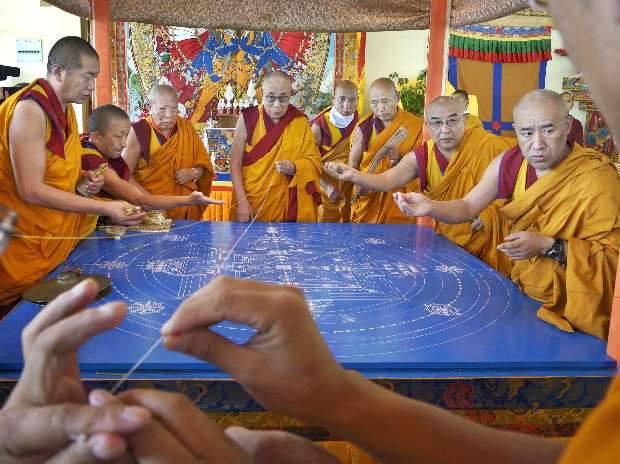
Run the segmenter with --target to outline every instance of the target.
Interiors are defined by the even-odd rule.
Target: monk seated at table
[[[169,85],[155,85],[148,94],[150,116],[133,124],[127,140],[127,145],[122,155],[134,179],[147,191],[152,195],[175,196],[188,196],[201,191],[205,197],[209,195],[214,172],[209,156],[201,140],[192,124],[178,116],[178,93]],[[202,203],[175,207],[168,210],[167,215],[174,219],[201,220],[207,203]]]
[[[480,180],[485,170],[495,157],[499,155],[510,146],[507,139],[493,135],[479,128],[465,130],[462,104],[452,97],[438,97],[430,103],[426,111],[425,121],[432,138],[405,156],[396,166],[379,174],[370,174],[362,172],[341,163],[327,163],[325,172],[339,179],[355,183],[369,191],[389,192],[406,185],[415,179],[419,179],[421,190],[430,198],[440,200],[458,199],[468,193]],[[479,215],[471,216],[466,224],[450,225],[437,222],[435,226],[436,231],[502,272],[509,274],[509,262],[498,253],[496,247],[501,241],[502,226],[497,208],[493,205],[483,210]]]
[[[527,294],[541,303],[538,313],[540,318],[565,331],[581,330],[605,340],[608,333],[620,242],[620,181],[617,171],[607,156],[566,141],[569,130],[568,111],[561,97],[551,90],[537,90],[524,96],[514,108],[514,124],[519,146],[508,150],[490,164],[478,185],[461,199],[438,201],[419,193],[399,194],[397,200],[403,211],[416,216],[430,215],[442,222],[455,224],[468,221],[498,198],[508,202],[500,211],[510,226],[510,233],[497,248],[513,260],[511,278]]]
[[[358,114],[356,110],[358,102],[358,91],[356,86],[352,81],[338,81],[335,85],[332,106],[323,111],[312,120],[311,127],[315,140],[321,154],[321,162],[348,162],[351,143],[350,139],[358,120]],[[350,205],[353,186],[350,182],[338,182],[323,173],[321,180],[322,203],[319,209],[319,222],[350,222],[351,209]]]
[[[399,95],[393,82],[386,78],[379,78],[372,83],[369,90],[370,104],[372,113],[361,119],[354,131],[348,165],[365,173],[379,174],[388,170],[399,162],[404,155],[421,144],[423,123],[421,119],[399,107]],[[364,190],[356,186],[352,196],[352,213],[351,222],[362,223],[411,223],[411,219],[403,215],[395,204],[390,192]],[[418,188],[415,184],[410,186],[410,188]],[[404,187],[403,183],[397,187]]]
[[[289,102],[292,94],[292,82],[289,76],[279,70],[265,75],[262,86],[262,105],[245,109],[238,121],[231,151],[231,172],[234,192],[231,216],[238,221],[245,222],[255,218],[260,221],[316,222],[321,201],[319,182],[321,172],[320,155],[306,116]]]
[[[190,195],[178,196],[152,195],[133,178],[127,165],[121,154],[123,150],[127,145],[127,139],[131,126],[128,115],[121,109],[113,105],[104,105],[95,109],[88,119],[88,133],[82,137],[82,166],[83,170],[96,171],[106,164],[110,169],[105,169],[102,173],[104,181],[102,188],[103,197],[124,200],[139,206],[146,211],[156,209],[167,210],[183,206],[203,206],[214,203],[222,205],[221,201],[214,200],[206,196],[200,191],[193,191]]]

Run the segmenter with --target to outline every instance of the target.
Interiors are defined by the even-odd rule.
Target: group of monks
[[[570,134],[575,120],[569,114],[570,104],[554,91],[538,90],[525,95],[514,108],[515,138],[497,136],[485,131],[479,119],[467,113],[468,97],[464,91],[434,99],[425,109],[425,121],[399,107],[399,95],[393,81],[384,77],[372,82],[368,93],[371,112],[362,118],[358,113],[357,85],[345,80],[335,84],[332,106],[310,121],[290,101],[293,91],[291,78],[279,70],[266,75],[262,84],[262,105],[241,111],[231,149],[231,170],[234,192],[230,216],[237,220],[380,223],[410,223],[420,216],[433,216],[436,231],[509,277],[526,293],[540,302],[539,317],[565,331],[580,330],[605,339],[608,333],[620,241],[620,179],[608,157],[575,142]],[[94,110],[88,121],[88,132],[80,137],[71,103],[81,103],[91,95],[99,68],[98,54],[88,43],[77,37],[66,37],[57,42],[49,53],[47,78],[38,79],[8,99],[0,108],[0,177],[8,188],[0,190],[0,203],[18,213],[17,238],[0,258],[0,306],[10,306],[27,287],[41,279],[66,258],[81,238],[93,232],[99,216],[107,216],[115,223],[129,225],[141,223],[145,211],[164,208],[170,218],[200,220],[208,204],[218,202],[208,197],[214,172],[209,156],[191,123],[179,117],[177,92],[168,85],[154,85],[148,96],[149,116],[131,125],[128,115],[115,105],[104,105]],[[85,195],[76,194],[77,183],[85,185]],[[431,137],[423,142],[423,124]]]

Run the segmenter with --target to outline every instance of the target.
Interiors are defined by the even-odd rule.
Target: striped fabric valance
[[[451,29],[449,40],[449,54],[454,57],[472,60],[499,63],[527,63],[551,60],[551,28],[547,26],[537,27],[504,27],[492,25],[473,25]]]

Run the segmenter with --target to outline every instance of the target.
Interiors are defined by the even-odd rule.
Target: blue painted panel
[[[405,375],[456,372],[512,372],[518,375],[557,372],[613,372],[615,364],[605,354],[605,343],[582,333],[567,334],[535,318],[538,304],[521,293],[513,283],[477,259],[429,229],[405,225],[391,225],[256,223],[247,231],[223,267],[223,273],[238,277],[296,285],[304,290],[310,309],[335,357],[346,366],[370,373],[403,369]],[[127,234],[119,240],[88,240],[79,245],[58,272],[69,266],[78,266],[85,272],[110,275],[114,291],[101,301],[126,300],[130,312],[123,325],[92,340],[79,353],[83,371],[116,373],[126,371],[158,337],[159,328],[185,298],[210,281],[222,259],[248,226],[236,223],[180,222],[167,234]],[[38,310],[38,305],[22,302],[0,325],[0,371],[21,368],[19,333]],[[143,365],[140,371],[162,371],[171,376],[191,371],[206,375],[217,372],[211,365],[158,348]],[[215,330],[242,344],[252,333],[246,327],[225,323]]]

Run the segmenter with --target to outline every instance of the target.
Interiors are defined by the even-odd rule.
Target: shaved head
[[[167,97],[173,99],[178,103],[179,98],[176,90],[172,86],[168,85],[160,84],[156,84],[150,89],[148,96],[148,100],[150,104],[155,104],[159,102],[162,97]]]
[[[369,94],[374,90],[382,90],[388,92],[392,91],[394,95],[398,96],[398,92],[396,87],[394,83],[391,79],[387,78],[378,78],[372,83],[369,89]]]
[[[351,92],[355,92],[357,94],[358,90],[356,84],[349,80],[342,80],[335,83],[334,88],[334,95],[340,90]]]
[[[425,112],[428,119],[441,108],[443,110],[457,114],[458,116],[462,116],[463,112],[463,108],[461,102],[455,98],[451,96],[439,96],[432,100],[430,104],[427,107]]]
[[[515,105],[513,109],[513,115],[515,122],[522,116],[524,112],[530,112],[534,108],[546,108],[548,110],[552,110],[558,118],[566,118],[568,115],[566,105],[561,95],[554,91],[546,89],[538,89],[540,90],[535,90],[523,96]]]
[[[283,81],[288,83],[292,88],[293,79],[289,75],[282,71],[276,70],[278,71],[273,71],[266,74],[263,81],[263,87],[268,83],[275,81]]]

